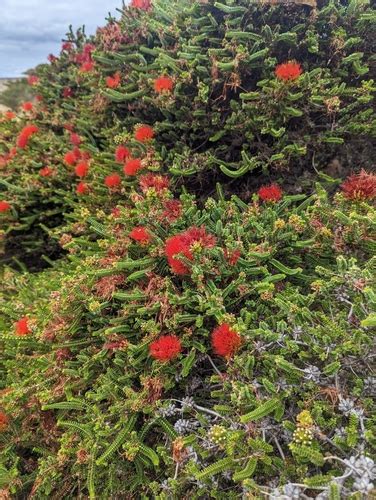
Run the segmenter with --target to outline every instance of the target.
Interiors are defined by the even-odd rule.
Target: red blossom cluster
[[[211,338],[211,341],[214,352],[218,355],[227,358],[231,358],[239,348],[241,344],[241,338],[239,334],[231,328],[228,324],[224,323],[213,330]]]
[[[148,244],[151,240],[151,236],[147,229],[146,228],[142,226],[137,226],[139,227],[134,227],[130,233],[129,232],[129,237],[133,239],[133,240],[142,244]]]
[[[39,82],[39,78],[35,75],[29,75],[27,80],[29,85],[33,86],[37,84]]]
[[[78,163],[75,168],[75,174],[80,177],[84,177],[88,174],[89,170],[89,166],[87,162],[85,161],[81,161],[83,162]]]
[[[147,11],[151,9],[152,3],[151,5],[151,0],[132,0],[130,6],[131,4],[131,7]]]
[[[48,166],[47,166],[40,169],[39,174],[43,177],[49,177],[53,175],[55,171]]]
[[[79,182],[76,187],[76,192],[77,194],[82,195],[87,193],[89,189],[86,183],[82,182]]]
[[[94,67],[94,62],[92,58],[92,53],[95,49],[95,45],[88,43],[86,43],[83,48],[82,52],[75,54],[74,58],[74,62],[80,64],[80,68],[79,68],[81,72],[91,72]]]
[[[120,145],[116,148],[115,153],[115,161],[119,163],[123,163],[130,155],[130,152],[127,147],[123,146],[124,145]]]
[[[26,316],[21,318],[15,323],[15,332],[17,336],[25,336],[31,333],[31,330],[28,323],[28,319]]]
[[[192,227],[184,232],[171,237],[165,242],[165,253],[169,264],[173,272],[179,275],[190,274],[190,269],[178,256],[183,256],[188,260],[193,261],[194,257],[192,251],[194,245],[198,247],[207,248],[212,248],[215,244],[216,240],[214,236],[208,234],[205,228]]]
[[[22,103],[22,109],[26,112],[32,111],[33,109],[33,103],[31,102],[26,102]]]
[[[4,412],[0,411],[0,432],[1,432],[5,431],[8,427],[9,423],[9,419],[8,417]]]
[[[140,125],[136,127],[135,134],[135,139],[140,142],[147,142],[151,140],[154,136],[154,131],[152,127],[148,125]]]
[[[150,344],[149,349],[150,355],[155,359],[165,362],[177,357],[181,353],[182,347],[180,339],[174,335],[165,335]]]
[[[0,213],[2,213],[6,212],[10,210],[11,206],[8,202],[4,200],[0,200]]]
[[[167,93],[172,91],[173,87],[173,81],[170,77],[166,76],[161,76],[154,81],[154,88],[157,93]]]
[[[340,187],[345,197],[350,200],[372,200],[376,198],[376,175],[372,173],[368,173],[363,169],[360,173],[349,176]]]
[[[11,148],[9,152],[4,154],[5,155],[0,156],[0,169],[3,168],[5,168],[10,160],[14,158],[17,154],[17,149],[15,148]]]
[[[113,173],[106,176],[105,181],[105,185],[110,189],[118,187],[121,183],[121,179],[120,177],[117,173]]]
[[[120,86],[121,80],[121,76],[120,72],[116,72],[113,76],[108,76],[106,79],[106,83],[107,87],[114,89],[115,89]]]
[[[26,147],[31,136],[39,131],[39,128],[35,125],[31,124],[24,127],[21,131],[17,139],[17,146],[22,149]]]
[[[141,190],[145,193],[151,189],[155,189],[155,192],[160,193],[164,191],[169,188],[169,179],[165,176],[157,174],[149,173],[144,175],[140,176],[139,183]]]
[[[142,169],[142,165],[141,160],[137,158],[138,159],[129,158],[125,163],[123,169],[124,173],[127,175],[132,176],[136,175],[138,171]]]
[[[286,81],[293,81],[297,79],[301,75],[303,71],[300,64],[295,61],[288,61],[288,62],[280,64],[276,66],[275,71],[276,76],[279,80]]]
[[[262,201],[273,202],[278,202],[282,197],[283,193],[281,189],[278,185],[274,184],[271,184],[267,186],[262,186],[258,191],[259,196]]]
[[[181,215],[182,211],[182,205],[180,201],[175,199],[171,199],[173,200],[166,200],[163,205],[164,205],[164,210],[161,217],[161,221],[168,221],[169,223],[173,222],[178,219]]]

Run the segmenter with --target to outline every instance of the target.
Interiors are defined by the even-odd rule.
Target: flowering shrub
[[[371,75],[374,9],[366,2],[320,2],[315,11],[306,5],[261,5],[249,2],[168,2],[133,0],[116,22],[113,18],[90,39],[80,31],[68,34],[59,54],[37,68],[30,83],[36,94],[31,108],[0,118],[0,211],[3,275],[0,298],[0,438],[3,450],[0,489],[4,498],[224,498],[347,498],[373,495],[375,487],[374,355],[372,329],[375,325],[375,179],[371,150],[375,133],[374,84]]]

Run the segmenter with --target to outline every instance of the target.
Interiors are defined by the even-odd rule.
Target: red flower
[[[373,200],[376,196],[376,175],[371,173],[366,172],[364,168],[360,173],[349,176],[341,186],[342,191],[345,197],[350,200]]]
[[[148,125],[140,125],[136,128],[135,135],[135,139],[138,141],[142,142],[146,142],[150,140],[154,137],[154,132],[153,128]]]
[[[90,60],[90,61],[83,62],[79,69],[80,69],[80,71],[85,73],[90,72],[94,69],[94,62]]]
[[[213,332],[212,331],[211,341],[214,352],[218,355],[227,358],[231,357],[237,351],[241,344],[241,338],[239,334],[230,328],[228,324],[225,323],[215,328]]]
[[[161,76],[154,81],[154,88],[156,92],[160,93],[167,92],[171,92],[173,88],[173,81],[170,77],[166,76]]]
[[[141,190],[145,193],[150,189],[154,189],[158,194],[165,190],[169,188],[169,180],[167,177],[157,174],[149,173],[144,175],[140,176],[139,182]]]
[[[106,78],[106,83],[107,87],[114,89],[115,89],[120,85],[121,79],[121,74],[118,72],[117,72],[112,76],[110,76]]]
[[[4,114],[5,118],[8,120],[13,120],[16,116],[16,114],[14,112],[10,111],[6,111]]]
[[[75,133],[71,133],[70,138],[70,140],[73,145],[78,147],[81,143],[81,139],[79,135]]]
[[[237,262],[241,255],[241,251],[238,249],[237,249],[233,251],[229,251],[226,249],[225,248],[224,253],[225,257],[227,261],[230,265],[236,265]]]
[[[53,54],[49,54],[47,58],[50,63],[56,62],[55,61],[59,58],[54,55]]]
[[[39,174],[43,177],[48,177],[52,175],[54,171],[49,167],[47,166],[40,169]]]
[[[75,152],[73,151],[68,151],[64,156],[64,161],[67,165],[72,166],[77,162],[77,158]]]
[[[189,274],[190,271],[187,265],[180,260],[177,256],[180,255],[191,261],[193,260],[192,247],[193,244],[197,244],[202,247],[209,248],[213,247],[215,243],[215,238],[211,235],[207,235],[205,228],[193,227],[180,234],[171,237],[166,241],[165,248],[165,252],[169,264],[173,272],[179,275]]]
[[[35,97],[38,102],[42,102],[43,100],[43,96],[38,94],[38,95],[35,96]]]
[[[27,81],[28,79],[28,84],[34,86],[32,85],[36,85],[39,81],[39,78],[35,75],[29,75]]]
[[[65,87],[63,90],[62,94],[64,98],[68,98],[73,96],[73,89],[69,87]]]
[[[120,177],[117,173],[115,173],[108,175],[105,179],[105,185],[109,188],[113,188],[119,186],[121,182],[121,178]]]
[[[139,226],[139,227],[132,228],[134,229],[130,232],[129,236],[134,240],[141,243],[142,244],[146,244],[150,242],[151,238],[150,234],[149,233],[145,227]]]
[[[121,145],[117,147],[115,151],[115,161],[119,163],[121,163],[125,161],[127,157],[131,156],[130,155],[130,151],[125,146]]]
[[[85,162],[80,162],[75,168],[75,174],[80,177],[85,177],[87,174],[89,170],[89,165]]]
[[[177,357],[180,353],[182,349],[181,343],[178,337],[174,335],[164,335],[157,340],[151,343],[149,347],[149,351],[151,356],[155,359],[162,361],[168,361],[172,359]]]
[[[9,422],[8,416],[5,413],[1,412],[0,413],[0,432],[2,432],[7,429]]]
[[[10,210],[11,206],[7,201],[1,200],[0,201],[0,213],[9,211]]]
[[[162,214],[162,219],[169,221],[167,222],[172,222],[178,219],[181,215],[182,209],[182,205],[180,201],[178,200],[166,200],[164,203],[164,208],[165,208]]]
[[[35,125],[28,125],[23,128],[20,133],[17,140],[17,146],[21,148],[25,148],[27,144],[29,139],[31,136],[39,131],[38,127]]]
[[[129,159],[125,164],[123,170],[126,175],[134,176],[142,167],[141,160],[139,159]]]
[[[83,182],[79,182],[76,187],[76,193],[80,195],[86,194],[88,190],[88,188],[87,184]]]
[[[121,211],[119,207],[114,207],[111,212],[112,216],[116,218],[120,216],[121,215]]]
[[[28,324],[28,318],[26,317],[22,317],[22,318],[18,320],[15,324],[15,329],[17,337],[18,336],[25,336],[31,333],[31,331]]]
[[[131,7],[146,11],[151,9],[151,0],[132,0],[131,5]]]
[[[284,81],[292,81],[297,79],[302,73],[302,69],[300,64],[295,61],[288,61],[288,62],[277,65],[275,69],[275,73],[277,78]]]
[[[32,102],[24,102],[22,105],[22,109],[27,112],[31,111],[33,109],[33,105]]]
[[[261,200],[264,201],[268,201],[277,202],[282,198],[282,194],[283,194],[281,189],[278,185],[274,184],[272,184],[268,186],[263,186],[259,189],[258,194]]]
[[[72,50],[73,46],[74,45],[70,42],[64,42],[62,45],[62,51],[66,51],[68,52]]]

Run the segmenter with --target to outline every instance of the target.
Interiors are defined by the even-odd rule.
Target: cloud
[[[61,40],[67,32],[70,24],[76,29],[85,24],[86,32],[91,34],[95,32],[96,28],[105,24],[105,18],[110,10],[113,15],[120,14],[114,10],[122,5],[120,0],[0,0],[1,13],[0,22],[0,77],[19,76],[25,70],[45,61],[48,54],[58,52]]]

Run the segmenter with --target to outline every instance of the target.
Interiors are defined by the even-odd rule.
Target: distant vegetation
[[[0,84],[0,104],[8,108],[15,109],[19,106],[22,102],[31,100],[33,98],[33,94],[32,90],[28,84],[26,78],[22,78],[18,79],[10,79],[6,82],[4,91],[2,90],[3,86]]]

